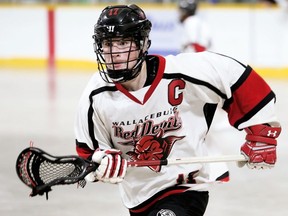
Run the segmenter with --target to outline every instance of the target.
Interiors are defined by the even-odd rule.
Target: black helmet
[[[104,9],[100,15],[97,23],[94,27],[94,33],[93,37],[95,42],[94,47],[98,63],[98,67],[103,80],[107,82],[115,82],[122,83],[134,79],[140,72],[142,64],[148,52],[148,49],[150,45],[149,35],[151,28],[151,22],[147,19],[143,10],[136,5],[132,4],[133,5],[125,5],[109,6]],[[112,38],[119,38],[128,39],[132,42],[135,42],[137,49],[131,50],[131,45],[129,50],[124,53],[129,53],[132,51],[139,51],[138,59],[132,60],[136,62],[132,68],[128,68],[129,58],[130,54],[128,54],[127,64],[125,69],[115,69],[113,61],[111,63],[105,62],[105,55],[110,54],[112,57],[112,48],[110,48],[110,52],[103,52],[103,42],[111,41],[107,44],[112,44]]]
[[[198,0],[179,0],[178,7],[182,14],[182,16],[188,17],[186,16],[191,16],[195,15],[198,5]]]

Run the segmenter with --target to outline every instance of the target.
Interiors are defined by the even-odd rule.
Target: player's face
[[[139,49],[132,38],[114,38],[110,39],[104,40],[102,44],[103,54],[107,68],[112,70],[116,70],[131,69],[136,64],[139,53]]]
[[[179,8],[179,13],[178,17],[179,15],[179,20],[181,23],[188,17],[186,12],[180,9]]]

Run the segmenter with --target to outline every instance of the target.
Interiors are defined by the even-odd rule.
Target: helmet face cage
[[[148,53],[148,49],[150,45],[149,35],[151,28],[151,22],[147,19],[142,9],[135,5],[119,5],[117,6],[109,6],[104,9],[101,14],[96,25],[94,27],[94,50],[96,54],[100,75],[105,82],[112,83],[116,82],[119,83],[125,82],[134,79],[140,73],[142,64],[145,58]],[[113,55],[122,55],[127,54],[126,60],[122,62],[114,62]],[[120,47],[117,52],[113,52],[112,47],[120,43]],[[119,67],[119,64],[126,65],[126,68],[117,69],[117,64]],[[133,52],[134,56],[136,52],[137,57],[131,57]]]
[[[109,83],[116,82],[120,83],[125,82],[134,78],[139,74],[141,67],[147,53],[147,42],[147,38],[143,39],[146,41],[137,41],[137,44],[133,38],[108,38],[103,41],[108,44],[108,47],[104,49],[103,44],[99,45],[96,44],[96,55],[100,74],[103,80]],[[113,52],[112,47],[112,43],[123,43],[123,40],[127,45],[123,51]],[[127,54],[126,59],[120,62],[114,62],[113,55]],[[117,69],[117,65],[121,64],[126,66],[122,69]],[[137,57],[132,57],[131,53],[137,53]],[[134,65],[130,69],[130,63]],[[109,59],[109,61],[106,60]]]

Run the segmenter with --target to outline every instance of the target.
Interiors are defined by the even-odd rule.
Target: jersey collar
[[[165,68],[166,63],[166,59],[162,56],[158,55],[152,55],[155,57],[159,59],[159,65],[156,76],[154,80],[148,89],[144,96],[143,102],[142,102],[137,98],[133,95],[120,84],[118,83],[115,84],[116,88],[125,95],[132,100],[142,105],[146,103],[153,93],[157,87],[161,80],[163,76]]]

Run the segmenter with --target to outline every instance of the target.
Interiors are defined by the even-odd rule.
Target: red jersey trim
[[[196,52],[201,52],[206,51],[206,47],[201,45],[197,43],[192,43],[192,45],[194,48]]]
[[[121,84],[117,83],[115,85],[117,89],[129,98],[137,103],[141,104],[142,105],[146,103],[153,93],[160,82],[163,76],[166,63],[166,61],[164,57],[158,55],[154,55],[159,58],[159,65],[156,76],[153,82],[147,91],[144,97],[143,103],[140,101],[128,91],[124,88]]]
[[[77,154],[81,157],[85,159],[90,159],[92,156],[94,152],[94,150],[92,150],[86,145],[88,144],[78,142],[78,140],[76,140],[76,148]]]
[[[216,181],[224,182],[228,182],[230,179],[229,175],[229,171],[226,172],[217,178]]]
[[[149,199],[141,204],[133,208],[129,209],[130,212],[135,213],[140,213],[145,211],[148,209],[157,202],[162,199],[171,195],[182,193],[188,190],[190,187],[179,186],[177,187],[169,188],[165,190],[160,192]],[[226,182],[227,182],[230,180],[229,176],[229,172],[227,171],[217,178],[215,181]]]
[[[237,82],[231,87],[232,93],[232,98],[227,100],[224,105],[223,108],[227,111],[230,123],[232,125],[237,128],[242,123],[250,119],[256,113],[274,98],[275,96],[271,89],[268,85],[252,68],[248,66],[243,74]]]
[[[180,187],[182,188],[177,188],[169,189],[169,191],[166,191],[163,193],[154,195],[154,196],[142,204],[141,204],[138,206],[128,210],[131,212],[136,213],[140,213],[145,211],[157,202],[162,199],[171,195],[176,194],[182,193],[189,189],[188,187]]]

